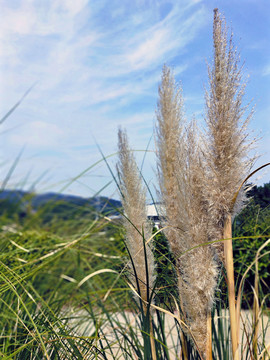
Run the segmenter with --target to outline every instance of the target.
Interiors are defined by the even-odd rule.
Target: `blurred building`
[[[164,217],[165,213],[164,205],[162,203],[156,202],[158,203],[154,203],[147,205],[147,216],[150,221],[152,221],[154,227],[156,228],[160,228],[162,219]]]

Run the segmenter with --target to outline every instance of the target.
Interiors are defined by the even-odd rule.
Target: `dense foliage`
[[[7,358],[8,354],[15,359],[27,359],[35,352],[37,359],[42,357],[46,350],[52,359],[62,354],[78,359],[82,358],[80,351],[93,357],[101,351],[97,344],[98,332],[87,330],[87,338],[71,337],[70,316],[68,320],[63,309],[77,308],[84,309],[84,322],[95,321],[95,308],[103,309],[105,317],[109,316],[106,310],[114,311],[121,309],[130,309],[130,290],[122,279],[111,272],[98,274],[78,287],[78,284],[91,274],[108,269],[121,273],[127,254],[123,240],[124,234],[117,221],[109,221],[94,207],[60,201],[46,201],[35,211],[24,201],[10,201],[2,197],[0,212],[1,287],[0,322],[2,333],[0,337],[0,354]],[[270,210],[269,184],[259,187],[254,187],[250,193],[250,201],[244,210],[239,214],[234,223],[234,248],[237,281],[247,268],[252,263],[260,246],[269,238]],[[159,233],[155,238],[155,252],[157,279],[155,304],[172,311],[176,308],[172,296],[177,297],[175,272],[173,258],[168,249],[168,244],[163,234]],[[259,260],[260,290],[263,299],[269,292],[269,264],[267,254]],[[248,271],[244,289],[244,306],[251,305],[253,300],[254,272]],[[118,326],[125,336],[126,326],[122,329],[118,321],[114,325],[110,317],[111,326]],[[225,285],[221,303],[226,302]],[[76,314],[76,323],[74,318],[74,329],[80,321]],[[109,290],[109,294],[106,300],[106,309],[103,300]],[[127,344],[132,341],[133,332]]]
[[[234,242],[234,255],[236,276],[238,281],[247,268],[253,263],[257,252],[269,237],[270,231],[270,183],[268,183],[263,186],[255,186],[248,192],[249,199],[249,203],[236,218],[233,229],[233,236],[237,238]],[[262,256],[258,264],[258,268],[262,286],[261,289],[263,297],[269,294],[270,274],[270,270],[269,255],[266,254],[266,249],[264,249],[265,256]],[[250,305],[253,297],[254,275],[254,271],[249,271],[245,283],[245,291],[244,293],[247,301]],[[270,299],[266,297],[267,304],[270,305]]]
[[[31,193],[9,192],[9,196],[0,195],[0,225],[2,225],[1,240],[1,251],[9,253],[7,265],[17,266],[25,261],[40,257],[55,249],[57,245],[75,238],[81,234],[86,234],[80,242],[63,253],[50,267],[50,271],[44,270],[46,277],[40,272],[37,278],[38,289],[43,293],[47,293],[52,286],[60,281],[59,285],[65,286],[70,284],[59,276],[63,274],[72,278],[80,278],[79,271],[81,262],[87,252],[88,265],[84,264],[84,272],[104,267],[104,261],[100,262],[100,257],[92,254],[102,254],[106,256],[122,256],[125,249],[123,241],[124,236],[119,225],[106,221],[96,228],[94,237],[87,236],[87,228],[96,219],[108,214],[117,214],[117,206],[119,202],[104,198],[88,200],[76,197],[52,194],[35,197]],[[235,219],[233,228],[234,244],[235,272],[237,281],[254,260],[258,249],[262,246],[270,232],[270,182],[261,186],[255,186],[248,192],[249,200],[247,205]],[[159,303],[163,302],[174,287],[175,281],[173,258],[169,251],[167,241],[160,232],[155,238],[155,256],[157,264],[157,288]],[[263,284],[261,290],[265,295],[269,292],[270,274],[270,268],[268,256],[262,256],[259,263],[259,273]],[[252,287],[254,283],[254,272],[249,271],[245,283],[245,297],[250,305],[252,299]],[[121,265],[121,260],[106,258],[107,266],[114,269],[119,269]],[[11,240],[30,251],[26,252],[13,246]],[[16,257],[14,257],[14,249],[16,249]],[[101,211],[103,207],[105,211]]]

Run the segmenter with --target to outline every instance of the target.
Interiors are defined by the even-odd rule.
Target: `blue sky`
[[[105,155],[114,154],[117,148],[117,130],[120,125],[127,129],[132,147],[137,150],[145,150],[153,132],[158,87],[163,63],[172,66],[177,80],[182,83],[187,118],[195,116],[200,123],[203,119],[204,109],[204,88],[207,84],[207,70],[206,61],[211,62],[212,48],[212,28],[213,8],[218,7],[233,31],[235,42],[245,63],[244,74],[249,77],[246,92],[246,102],[251,100],[256,109],[249,128],[262,138],[255,151],[263,156],[257,162],[258,166],[270,160],[270,16],[270,0],[204,1],[196,0],[48,0],[0,0],[1,15],[0,34],[0,118],[24,95],[31,85],[36,84],[18,108],[1,126],[0,134],[1,180],[4,178],[16,156],[24,149],[20,160],[9,182],[9,187],[21,186],[26,190],[34,187],[36,191],[59,191],[78,175],[101,158],[94,141],[99,144]],[[104,163],[100,163],[68,186],[63,192],[91,197],[112,179]],[[155,158],[153,152],[148,152],[143,169],[146,180],[153,185],[155,181]],[[110,185],[101,194],[117,197],[114,185]],[[259,185],[270,180],[270,171],[260,174]],[[116,164],[116,157],[112,156],[109,160],[112,167]],[[138,162],[142,162],[143,152],[137,152]],[[154,150],[155,145],[152,138],[149,149]]]

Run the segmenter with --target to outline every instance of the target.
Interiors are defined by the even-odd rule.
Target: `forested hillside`
[[[19,190],[5,190],[0,193],[0,214],[2,223],[16,223],[21,226],[29,228],[33,227],[37,228],[39,226],[51,231],[57,230],[58,233],[65,228],[72,229],[79,229],[80,226],[84,225],[101,216],[113,216],[118,214],[118,208],[122,205],[119,201],[100,196],[101,197],[84,198],[77,196],[53,193],[37,194],[26,192]]]

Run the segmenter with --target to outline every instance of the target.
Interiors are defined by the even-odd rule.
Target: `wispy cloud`
[[[266,68],[264,68],[262,73],[264,77],[265,76],[269,76],[270,74],[270,64],[266,66],[264,67]]]
[[[14,131],[7,132],[3,143],[10,156],[17,153],[22,145],[29,143],[25,150],[28,160],[41,154],[44,164],[35,164],[35,168],[41,169],[42,165],[57,164],[57,154],[61,170],[56,169],[56,177],[63,178],[64,168],[68,168],[69,176],[97,159],[99,155],[92,150],[80,156],[75,148],[88,146],[93,144],[92,134],[96,137],[106,153],[112,153],[116,145],[116,129],[119,124],[128,128],[139,149],[146,145],[154,120],[158,84],[163,63],[173,64],[177,76],[182,77],[190,71],[196,72],[196,60],[205,56],[199,52],[194,42],[207,25],[211,33],[212,8],[209,10],[203,1],[195,0],[172,1],[168,0],[49,0],[45,1],[25,0],[0,0],[1,8],[0,41],[0,115],[4,115],[29,87],[38,80],[37,85],[20,107],[5,124],[5,129],[15,127]],[[200,112],[199,107],[203,104],[193,101],[203,84],[196,83],[191,94],[184,93],[193,112]],[[191,77],[200,79],[201,74],[197,72]],[[52,160],[54,151],[56,159]],[[208,46],[211,39],[207,39]]]
[[[55,124],[51,124],[47,122],[41,121],[32,121],[21,128],[19,133],[13,133],[9,138],[11,145],[21,147],[27,144],[28,147],[41,148],[45,147],[50,148],[57,147],[63,142],[63,138],[65,134],[64,129]]]
[[[174,5],[164,19],[149,10],[146,14],[137,7],[137,17],[129,11],[130,2],[124,1],[117,7],[118,13],[110,13],[101,18],[102,11],[109,6],[109,1],[103,2],[104,8],[96,7],[84,0],[74,2],[63,1],[46,1],[42,8],[41,3],[30,1],[22,1],[16,10],[3,6],[5,22],[1,25],[3,36],[2,53],[7,55],[3,60],[3,65],[8,74],[6,78],[13,83],[12,78],[17,71],[18,84],[25,84],[30,81],[40,80],[40,89],[44,92],[58,92],[57,100],[61,100],[61,94],[65,99],[65,94],[59,90],[60,86],[73,91],[75,99],[85,101],[82,96],[77,96],[79,92],[93,95],[88,99],[93,103],[102,101],[102,92],[104,100],[121,97],[130,92],[130,86],[107,86],[112,77],[117,81],[128,83],[129,77],[140,71],[152,71],[157,69],[163,61],[168,61],[195,36],[202,23],[201,9],[196,10],[190,17],[184,18],[187,9]],[[12,63],[8,60],[12,54]],[[102,22],[110,20],[107,25]]]

